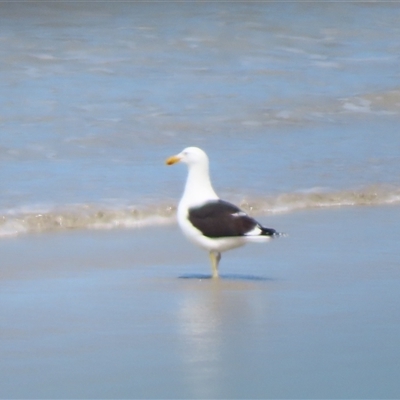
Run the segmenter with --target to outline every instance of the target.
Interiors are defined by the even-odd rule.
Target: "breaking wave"
[[[64,207],[59,207],[43,209],[18,209],[6,211],[0,215],[0,238],[30,233],[54,232],[57,231],[91,229],[102,229],[106,230],[118,228],[140,228],[153,225],[157,225],[173,223],[174,219],[175,209],[167,205],[143,208],[128,206],[119,208],[103,206],[83,204],[77,204]]]
[[[400,187],[374,185],[355,190],[348,190],[334,191],[322,188],[316,188],[290,193],[286,193],[264,199],[251,201],[242,201],[241,206],[248,211],[254,214],[288,213],[300,210],[335,207],[362,206],[371,206],[395,204],[400,204]]]
[[[63,207],[19,209],[5,210],[0,213],[0,238],[10,237],[25,234],[75,230],[102,229],[107,230],[121,228],[126,228],[130,229],[175,223],[176,204],[155,204],[147,207],[127,206],[114,207],[84,204],[76,204]],[[298,210],[350,206],[363,206],[400,204],[400,188],[375,185],[355,190],[330,191],[322,188],[318,188],[260,198],[238,200],[239,205],[252,216],[294,212]]]

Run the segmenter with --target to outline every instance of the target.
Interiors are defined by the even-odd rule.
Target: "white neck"
[[[199,163],[188,165],[188,174],[184,192],[181,202],[189,206],[194,206],[202,203],[208,200],[215,200],[219,198],[212,187],[209,175],[208,161],[207,163]]]

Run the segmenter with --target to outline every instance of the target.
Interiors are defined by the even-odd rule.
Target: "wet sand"
[[[0,398],[400,398],[400,257],[398,249],[400,208],[387,206],[318,210],[261,218],[268,225],[291,235],[264,245],[250,245],[224,254],[221,263],[222,280],[209,280],[210,268],[207,254],[184,241],[176,225],[137,230],[89,231],[25,236],[0,241],[0,306],[1,310],[0,353]]]

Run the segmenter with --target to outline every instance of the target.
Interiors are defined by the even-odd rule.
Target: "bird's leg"
[[[221,253],[214,251],[210,251],[209,255],[210,257],[212,269],[212,278],[219,278],[218,269],[219,262],[221,258]]]

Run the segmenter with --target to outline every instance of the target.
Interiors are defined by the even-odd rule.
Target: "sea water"
[[[399,398],[399,289],[398,236],[400,151],[400,5],[392,2],[73,2],[0,2],[0,160],[1,334],[0,393],[5,397],[210,397]],[[173,222],[176,205],[183,190],[186,166],[165,167],[165,159],[188,146],[200,146],[210,155],[212,179],[216,192],[290,235],[269,247],[251,246],[224,255],[219,283],[189,278],[209,270],[207,255],[194,247],[184,247],[174,256],[183,239],[174,224],[163,229],[126,231],[119,229]],[[61,236],[53,233],[72,229],[76,231]],[[309,210],[324,207],[324,212]]]
[[[212,179],[216,190],[224,199],[236,202],[252,213],[290,212],[300,208],[349,205],[398,203],[400,199],[399,171],[400,51],[400,7],[395,3],[348,3],[172,2],[5,2],[0,5],[0,159],[1,163],[0,196],[0,237],[67,229],[134,227],[171,221],[184,184],[186,173],[184,166],[166,168],[164,160],[187,146],[200,146],[210,155]]]

